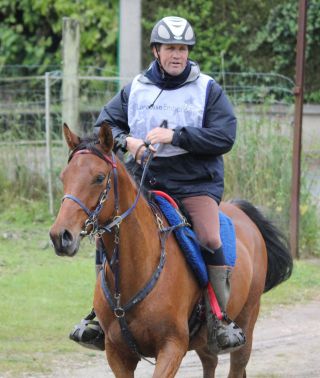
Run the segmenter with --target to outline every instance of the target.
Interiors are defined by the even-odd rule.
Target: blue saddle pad
[[[194,232],[190,227],[186,226],[175,229],[174,233],[179,244],[184,253],[186,259],[194,273],[201,287],[205,287],[208,282],[208,275],[205,263],[202,257],[201,251]],[[220,233],[226,260],[226,264],[234,267],[236,259],[236,248],[235,231],[232,219],[220,211],[219,213],[220,223]],[[166,199],[158,195],[155,195],[155,199],[161,210],[165,216],[170,226],[180,224],[182,220],[180,215]]]

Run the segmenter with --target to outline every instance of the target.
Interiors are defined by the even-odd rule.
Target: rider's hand
[[[163,128],[161,127],[157,127],[153,129],[147,134],[146,140],[152,144],[150,145],[154,145],[158,143],[170,144],[172,142],[174,131],[171,129]]]
[[[141,139],[133,138],[135,137],[128,136],[126,139],[127,145],[126,147],[129,152],[134,156],[137,163],[141,163],[141,158],[143,154],[146,150],[145,142]],[[151,146],[149,146],[150,150],[155,153],[155,149]]]

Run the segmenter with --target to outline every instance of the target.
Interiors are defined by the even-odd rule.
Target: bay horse
[[[217,355],[210,353],[207,346],[205,321],[194,336],[190,337],[188,321],[203,292],[186,262],[174,236],[169,232],[165,238],[159,236],[159,220],[122,163],[112,152],[113,144],[112,132],[107,124],[103,124],[96,139],[82,140],[64,124],[64,135],[71,152],[68,164],[61,174],[65,195],[56,219],[50,230],[50,234],[56,254],[60,256],[74,256],[84,235],[90,233],[100,237],[106,248],[107,260],[116,260],[117,273],[107,263],[97,278],[94,295],[93,305],[100,324],[104,331],[107,361],[116,377],[131,378],[141,357],[155,357],[154,378],[174,377],[187,350],[195,350],[201,360],[204,378],[214,378],[218,359]],[[234,203],[221,203],[221,210],[233,220],[236,232],[237,258],[231,281],[231,294],[227,309],[228,314],[246,333],[246,344],[238,350],[231,353],[229,377],[245,377],[247,364],[251,353],[253,332],[259,311],[261,295],[290,277],[292,270],[292,259],[281,233],[261,212],[248,202],[241,201]],[[135,342],[139,353],[130,345],[131,337]],[[105,285],[109,288],[109,299],[105,293]],[[144,296],[138,295],[144,287]]]

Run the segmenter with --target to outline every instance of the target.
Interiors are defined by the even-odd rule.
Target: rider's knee
[[[221,240],[220,235],[213,234],[208,232],[203,232],[201,236],[199,238],[201,245],[202,245],[212,250],[214,250],[218,249],[221,245]]]

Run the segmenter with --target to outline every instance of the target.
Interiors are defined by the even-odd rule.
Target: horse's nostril
[[[68,230],[64,230],[61,234],[61,239],[62,247],[67,247],[71,245],[73,240],[73,236],[72,235]]]

